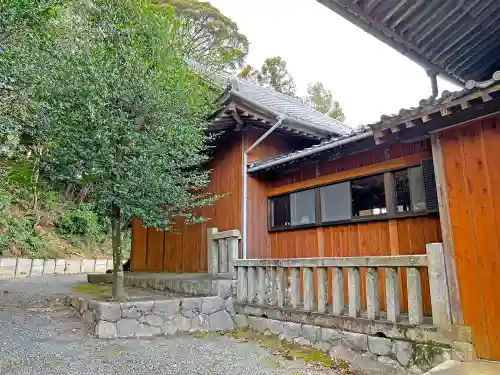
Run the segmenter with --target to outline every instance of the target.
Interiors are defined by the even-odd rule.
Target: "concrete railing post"
[[[395,323],[399,320],[400,312],[399,288],[398,285],[398,272],[397,268],[385,268],[386,292],[387,318],[389,322]]]
[[[207,228],[207,244],[208,274],[217,274],[219,270],[219,259],[218,248],[217,243],[213,240],[212,236],[218,232],[218,228]]]
[[[266,301],[266,291],[267,287],[266,280],[266,268],[264,267],[257,267],[257,303],[261,305],[264,305]]]
[[[277,285],[277,268],[275,267],[268,267],[267,271],[268,281],[268,288],[269,294],[268,299],[268,303],[273,306],[277,304],[277,294],[278,290]]]
[[[303,298],[304,304],[304,310],[309,311],[313,311],[314,297],[314,289],[313,272],[313,268],[308,267],[304,269],[304,281],[303,290],[304,294]]]
[[[358,317],[360,314],[360,309],[361,305],[360,301],[361,297],[360,282],[360,273],[359,268],[348,268],[348,290],[349,312],[349,316],[354,317]]]
[[[318,286],[318,312],[323,313],[327,312],[328,298],[328,268],[317,268]]]
[[[257,274],[256,267],[248,267],[247,272],[248,284],[247,289],[248,287],[248,300],[247,298],[248,303],[254,303],[256,302],[257,294]]]
[[[376,268],[366,268],[366,291],[367,313],[368,319],[378,319],[380,315],[379,301],[378,288],[378,274]]]
[[[333,267],[332,270],[332,288],[333,310],[333,315],[340,316],[343,312],[345,304],[344,287],[344,275],[342,267]]]
[[[423,323],[422,291],[421,286],[421,281],[420,270],[417,268],[407,268],[407,279],[408,301],[408,306],[409,322],[412,324],[418,325]]]
[[[451,324],[451,314],[449,292],[445,264],[445,260],[443,246],[441,243],[432,243],[426,245],[426,250],[428,262],[428,270],[431,301],[433,324],[440,326],[447,326]]]
[[[238,267],[238,272],[237,270],[238,275],[237,282],[237,300],[240,302],[247,302],[248,296],[248,287],[247,268],[245,267]]]
[[[300,301],[300,268],[294,268],[296,267],[292,268],[291,269],[291,303],[294,308],[295,308],[299,307]]]
[[[228,272],[232,273],[234,280],[236,277],[236,270],[234,266],[235,262],[239,257],[239,237],[234,236],[229,238],[228,238],[227,242],[228,266]]]
[[[277,305],[282,308],[285,304],[286,296],[286,292],[287,282],[285,268],[281,267],[277,267]]]
[[[227,273],[229,272],[228,263],[228,239],[223,238],[225,239],[217,239],[215,242],[217,243],[218,253],[218,258],[219,262],[218,269],[218,273]]]

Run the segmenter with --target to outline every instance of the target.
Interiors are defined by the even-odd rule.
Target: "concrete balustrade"
[[[215,275],[224,275],[231,274],[235,280],[237,277],[237,272],[234,266],[235,261],[239,258],[239,241],[241,237],[239,230],[230,230],[219,233],[218,228],[207,228],[207,244],[208,266],[208,273]]]
[[[45,275],[64,275],[94,272],[106,272],[107,269],[112,268],[112,259],[37,259],[15,258],[0,258],[0,279],[22,278],[33,277],[37,277]]]
[[[263,306],[288,307],[302,311],[308,311],[337,316],[347,315],[352,318],[367,318],[373,320],[383,320],[395,324],[402,320],[400,296],[400,269],[406,270],[408,315],[404,317],[406,322],[415,325],[423,324],[424,320],[422,301],[421,268],[428,268],[433,324],[439,326],[451,325],[448,290],[444,264],[444,252],[441,244],[429,244],[424,255],[336,258],[274,259],[236,260],[234,264],[238,277],[238,292],[237,299],[239,303],[255,304]],[[385,275],[385,299],[386,311],[380,312],[379,275]],[[361,270],[364,270],[365,280],[366,310],[361,312]],[[347,274],[348,303],[346,307],[344,292],[344,270]],[[329,273],[332,275],[331,296],[328,285]],[[287,295],[288,285],[290,292],[289,299]]]

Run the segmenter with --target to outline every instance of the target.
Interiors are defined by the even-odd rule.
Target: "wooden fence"
[[[365,269],[366,285],[366,310],[362,313],[369,319],[385,320],[393,323],[399,322],[403,318],[400,312],[398,269],[405,268],[407,279],[408,309],[408,322],[417,325],[424,322],[420,268],[428,268],[433,325],[444,326],[451,324],[449,298],[442,244],[427,244],[425,255],[330,258],[261,259],[255,260],[237,260],[234,265],[237,270],[237,300],[241,303],[276,306],[280,308],[287,307],[308,311],[331,314],[335,316],[347,315],[356,318],[362,316],[361,307],[360,269]],[[386,311],[380,311],[378,269],[383,269],[385,276],[385,289]],[[344,292],[344,272],[347,268],[348,302],[346,307]],[[331,273],[332,304],[329,306],[329,269]],[[313,281],[316,272],[316,283]]]

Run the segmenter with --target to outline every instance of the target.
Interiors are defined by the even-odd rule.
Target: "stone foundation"
[[[104,302],[82,297],[68,297],[68,304],[75,308],[87,323],[95,324],[95,335],[102,339],[141,337],[148,337],[164,335],[174,335],[182,332],[219,331],[233,329],[234,306],[232,298],[223,298],[218,296],[200,298],[196,297],[171,299],[125,302]]]
[[[95,333],[97,337],[105,339],[135,337],[148,337],[164,335],[172,335],[182,332],[215,331],[234,329],[233,319],[235,315],[233,293],[235,281],[231,280],[205,278],[201,275],[198,280],[185,280],[174,276],[170,279],[160,274],[129,274],[124,275],[124,285],[142,288],[172,292],[187,296],[172,299],[142,300],[123,302],[113,302],[93,300],[85,297],[68,297],[68,301],[88,323],[95,324]],[[95,283],[104,282],[110,278],[110,274],[88,274],[88,280]]]
[[[327,328],[315,325],[271,319],[263,317],[248,316],[237,313],[234,318],[235,325],[239,328],[251,328],[261,333],[269,332],[279,336],[281,339],[301,345],[308,345],[325,352],[329,352],[332,357],[336,357],[336,353],[345,352],[345,348],[360,353],[361,356],[375,360],[388,367],[397,370],[420,374],[447,360],[454,359],[464,359],[463,345],[469,350],[472,345],[463,343],[457,346],[455,341],[448,344],[429,341],[421,343],[400,338],[388,337],[383,333],[371,334],[354,332],[336,328]]]

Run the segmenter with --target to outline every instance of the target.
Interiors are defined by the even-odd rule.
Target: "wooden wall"
[[[209,220],[205,223],[197,224],[190,224],[178,223],[174,224],[175,231],[162,232],[152,228],[143,228],[138,220],[133,221],[132,232],[131,270],[135,272],[205,272],[208,266],[207,257],[206,232],[208,227],[216,227],[221,231],[233,229],[241,229],[242,223],[242,206],[243,186],[242,171],[243,153],[264,132],[260,130],[250,129],[243,132],[235,132],[229,137],[229,141],[217,147],[213,158],[209,163],[209,168],[212,169],[211,181],[206,191],[216,194],[225,194],[213,206],[203,207],[195,213]],[[249,156],[249,161],[256,160],[275,155],[288,151],[288,143],[282,135],[272,135],[269,139],[257,147]],[[256,195],[249,202],[249,207],[254,207],[254,203],[263,200],[268,201],[265,193],[258,199]],[[249,230],[254,229],[250,223]],[[249,181],[251,186],[254,181]]]
[[[472,328],[473,339],[478,357],[493,360],[500,360],[500,193],[500,116],[484,119],[442,132],[441,138],[453,243],[464,323]]]
[[[302,165],[298,169],[269,182],[262,181],[256,178],[253,187],[249,192],[250,196],[258,194],[260,204],[248,213],[252,229],[249,233],[248,258],[272,258],[358,256],[375,255],[401,255],[425,253],[425,244],[442,241],[439,219],[436,215],[365,223],[337,225],[319,228],[280,231],[267,233],[267,197],[272,195],[340,180],[420,163],[422,159],[431,157],[430,144],[426,141],[409,144],[383,145],[356,155],[316,164]],[[427,272],[423,270],[424,313],[430,315],[431,311]],[[402,310],[406,311],[407,298],[406,287],[406,275],[400,274],[400,293]],[[380,281],[381,308],[385,308],[383,288],[384,279],[381,274]],[[364,292],[364,279],[362,278],[362,289]],[[267,195],[262,197],[265,190]]]
[[[206,190],[215,194],[225,194],[225,196],[219,199],[214,206],[205,207],[196,211],[197,214],[210,220],[206,223],[196,224],[174,223],[175,230],[166,232],[158,231],[154,228],[142,228],[137,220],[133,224],[131,260],[131,270],[135,272],[145,271],[152,272],[202,272],[207,270],[206,231],[208,227],[218,227],[220,231],[238,228],[241,226],[242,181],[241,177],[242,163],[242,133],[235,133],[231,143],[219,148],[215,151],[214,157],[209,163],[209,167],[212,171],[210,183]]]

